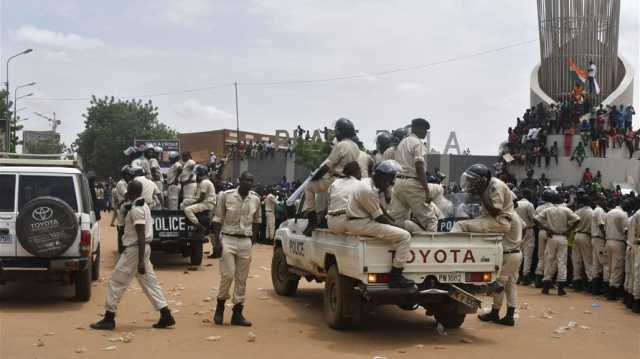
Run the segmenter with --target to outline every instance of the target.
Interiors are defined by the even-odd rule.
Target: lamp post
[[[18,94],[18,90],[22,88],[34,86],[36,85],[36,82],[32,82],[30,83],[21,85],[16,87],[14,91],[14,104],[13,121],[15,122],[17,119],[17,106]],[[22,97],[26,97],[28,96],[24,96]],[[28,95],[29,96],[33,94]]]
[[[10,130],[9,107],[9,96],[10,92],[9,79],[9,64],[12,59],[21,55],[27,54],[33,51],[32,47],[28,49],[9,57],[6,62],[6,84],[5,82],[6,88],[6,112],[5,116],[6,120],[5,129],[5,151],[9,152],[10,146]]]
[[[17,118],[16,113],[15,106],[18,100],[27,97],[33,96],[34,94],[35,93],[31,93],[17,97],[14,97],[14,117],[12,122],[14,126],[9,126],[9,130],[10,134],[9,138],[10,142],[12,142],[15,135],[14,129],[17,124]],[[19,87],[23,87],[35,85],[35,83],[31,83],[31,84],[21,86]],[[12,148],[11,143],[9,145],[9,152],[10,152]],[[16,148],[14,145],[13,149],[15,152]],[[17,90],[18,88],[17,87],[15,92],[17,95]],[[17,141],[16,144],[17,146]]]

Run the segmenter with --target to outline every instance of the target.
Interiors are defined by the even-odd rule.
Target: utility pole
[[[235,103],[236,115],[237,135],[237,140],[238,148],[239,150],[240,136],[239,122],[238,105],[238,91],[237,82],[234,82],[235,94]]]

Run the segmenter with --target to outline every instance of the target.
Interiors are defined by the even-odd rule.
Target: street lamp
[[[32,47],[28,49],[9,57],[6,62],[6,91],[7,95],[6,102],[6,111],[5,118],[6,116],[5,133],[5,149],[8,153],[10,149],[10,131],[9,108],[9,96],[10,92],[9,79],[9,64],[12,59],[21,55],[27,54],[33,51]]]
[[[21,85],[16,87],[14,91],[14,111],[13,116],[14,114],[14,122],[16,121],[17,117],[17,101],[19,97],[18,96],[18,90],[22,88],[34,86],[36,85],[36,82],[32,82],[30,83]],[[24,96],[22,97],[26,97],[28,96]]]

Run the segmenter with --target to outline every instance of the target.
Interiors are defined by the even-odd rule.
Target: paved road
[[[322,315],[322,285],[315,283],[302,283],[298,295],[292,298],[277,297],[273,291],[269,273],[271,250],[269,246],[257,245],[255,249],[248,289],[247,318],[255,322],[250,329],[229,326],[217,327],[210,323],[218,279],[218,261],[207,259],[197,271],[186,271],[188,261],[177,256],[160,255],[153,258],[158,276],[171,303],[178,323],[174,330],[149,330],[157,316],[135,282],[125,296],[117,317],[117,331],[110,333],[88,330],[88,324],[98,319],[103,312],[106,281],[115,264],[115,229],[108,226],[108,214],[103,222],[103,248],[102,279],[94,284],[92,300],[87,303],[76,303],[69,299],[73,294],[72,288],[51,284],[13,283],[0,287],[0,358],[129,358],[180,359],[209,357],[260,358],[372,358],[377,356],[389,358],[451,358],[472,356],[476,358],[640,358],[640,317],[624,309],[622,303],[612,303],[571,292],[566,297],[544,296],[534,289],[520,288],[520,303],[528,303],[528,308],[519,309],[519,321],[514,329],[480,322],[473,316],[468,317],[462,328],[440,336],[434,329],[435,322],[422,311],[406,312],[394,307],[378,307],[363,329],[343,332],[333,331],[325,325]],[[576,321],[576,327],[561,334],[553,334],[556,328],[567,326],[570,321]],[[112,342],[128,332],[134,333],[130,343]],[[255,333],[256,342],[247,342],[249,332]],[[213,336],[220,336],[219,341],[205,340]],[[111,346],[116,346],[114,351],[102,350]],[[39,339],[45,345],[35,346]],[[592,308],[594,303],[601,307]]]

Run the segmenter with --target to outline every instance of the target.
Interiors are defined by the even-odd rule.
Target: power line
[[[538,41],[538,38],[515,43],[499,47],[478,52],[453,57],[425,64],[390,69],[372,72],[347,75],[323,78],[296,80],[271,81],[255,82],[238,82],[237,85],[248,86],[271,86],[286,85],[307,84],[340,81],[378,76],[378,77],[402,72],[414,71],[445,64],[455,62],[486,55],[530,44]],[[222,88],[233,87],[234,83],[227,83],[198,88],[174,91],[170,91],[118,97],[124,99],[130,99],[156,97],[168,96],[209,91]],[[53,101],[89,101],[92,97],[57,97],[45,98],[35,97],[30,100]]]

